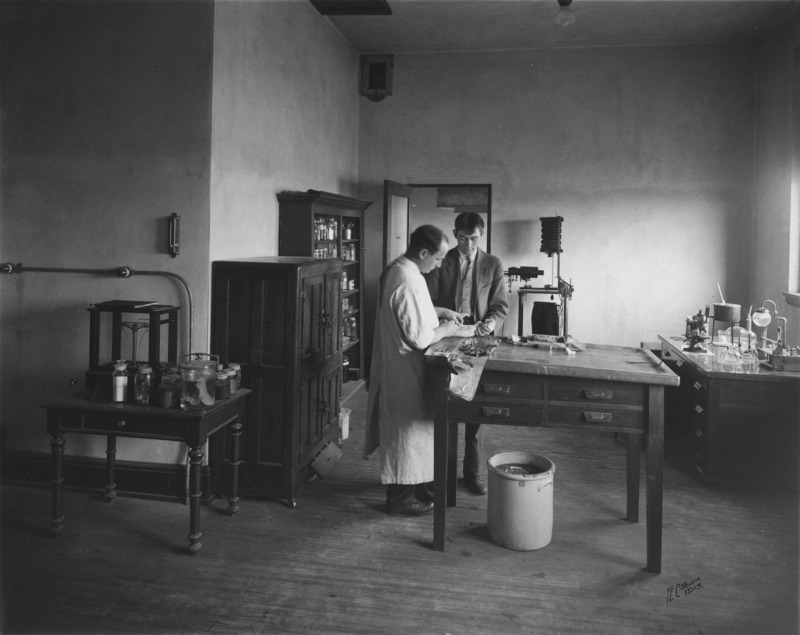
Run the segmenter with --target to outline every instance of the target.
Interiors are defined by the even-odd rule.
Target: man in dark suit
[[[438,307],[447,308],[463,314],[465,323],[476,325],[476,335],[490,335],[501,330],[503,321],[509,312],[503,266],[500,259],[480,249],[478,244],[485,227],[483,218],[475,212],[463,212],[456,217],[453,231],[458,246],[448,251],[440,267],[432,271],[425,276],[433,304]],[[480,424],[466,424],[463,469],[463,483],[468,490],[479,495],[485,495],[487,491],[485,481],[479,473],[480,461]]]

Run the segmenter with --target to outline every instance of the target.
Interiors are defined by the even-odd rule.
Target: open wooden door
[[[408,185],[395,182],[388,180],[384,180],[384,235],[383,266],[385,266],[404,253],[408,244],[409,228],[409,210],[412,188]]]

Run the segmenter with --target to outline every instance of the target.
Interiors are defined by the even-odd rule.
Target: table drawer
[[[151,438],[173,438],[182,439],[183,425],[175,420],[152,418],[154,417],[132,415],[128,412],[121,412],[117,415],[106,413],[83,413],[76,411],[62,411],[57,414],[62,431],[94,432],[100,434],[117,434],[122,436],[129,435],[133,436],[146,435]]]
[[[535,426],[544,424],[544,403],[542,402],[520,400],[516,401],[506,399],[496,400],[476,398],[472,403],[458,399],[452,399],[448,405],[448,418],[452,421],[476,423],[518,424]]]
[[[544,391],[545,379],[539,376],[516,373],[508,373],[496,371],[485,371],[482,375],[477,394],[479,396],[540,400],[544,399]]]
[[[633,405],[640,406],[645,403],[645,386],[641,384],[629,383],[607,383],[577,379],[551,379],[549,385],[549,401],[562,401],[579,403],[584,402]]]
[[[570,425],[593,426],[612,429],[630,429],[643,430],[645,423],[645,411],[640,408],[627,408],[605,404],[591,403],[582,404],[557,402],[551,401],[548,408],[548,425]]]

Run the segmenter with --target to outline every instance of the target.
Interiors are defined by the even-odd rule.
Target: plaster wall
[[[0,22],[0,102],[2,106],[2,143],[0,173],[0,260],[30,266],[112,270],[123,265],[137,270],[174,272],[187,280],[197,307],[208,305],[210,111],[213,4],[208,1],[159,3],[134,0],[110,3],[104,1],[16,3],[5,7]],[[118,299],[157,301],[182,307],[183,352],[188,346],[186,293],[177,281],[168,277],[26,272],[0,276],[0,416],[7,449],[49,452],[42,402],[67,394],[71,377],[82,383],[89,364],[89,316],[86,309],[91,302]],[[179,457],[177,444],[120,439],[118,459],[172,461]],[[66,454],[103,456],[105,439],[78,435],[68,439]],[[177,212],[183,220],[182,249],[177,259],[167,255],[167,216]],[[201,318],[195,336],[198,342],[207,338]]]
[[[377,103],[361,101],[359,172],[362,198],[382,201],[383,178],[406,183],[492,183],[492,251],[508,266],[538,266],[550,274],[555,263],[540,251],[540,217],[563,216],[561,275],[576,286],[570,306],[570,332],[584,342],[638,346],[641,341],[684,332],[685,317],[718,300],[717,282],[730,303],[748,298],[747,276],[751,238],[756,51],[750,47],[688,46],[676,47],[404,55],[395,55],[393,95]],[[374,249],[368,253],[367,270],[376,278],[380,270],[382,222],[372,222],[368,228]],[[505,332],[517,332],[516,292]]]
[[[774,300],[779,315],[786,317],[787,344],[797,346],[800,342],[800,295],[793,305],[786,302],[783,292],[788,291],[800,293],[798,282],[798,251],[800,247],[800,67],[800,18],[773,36],[760,50],[759,63],[759,92],[757,160],[757,183],[752,229],[754,256],[750,273],[752,290],[747,304],[759,305],[766,299]],[[776,328],[769,326],[769,337],[776,338]]]
[[[359,103],[358,88],[358,57],[348,42],[307,0],[274,0],[270,2],[245,2],[225,0],[216,1],[211,180],[211,260],[278,254],[278,205],[276,196],[279,191],[316,189],[352,196],[356,195]]]
[[[338,32],[305,0],[265,2],[43,2],[17,5],[2,21],[2,186],[0,190],[0,261],[39,267],[99,268],[110,272],[104,275],[29,273],[0,276],[2,333],[0,337],[0,415],[7,449],[48,452],[41,402],[71,392],[67,385],[73,376],[82,384],[88,364],[88,303],[116,299],[142,299],[183,306],[181,353],[208,351],[210,263],[213,259],[277,254],[278,232],[277,192],[287,189],[319,189],[354,195],[357,169],[358,57]],[[179,444],[119,439],[118,459],[181,463],[185,451]],[[143,275],[121,280],[113,272],[120,266],[176,273],[188,281],[194,299],[193,344],[188,344],[188,309],[182,285],[170,278]],[[75,435],[68,440],[66,455],[104,456],[105,440]],[[173,212],[181,216],[181,253],[176,259],[166,253],[166,218]]]

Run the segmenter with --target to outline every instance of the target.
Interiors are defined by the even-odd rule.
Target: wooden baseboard
[[[123,461],[116,461],[114,474],[118,495],[186,503],[186,469],[184,465]],[[50,486],[53,479],[51,457],[47,454],[7,450],[3,453],[2,470],[2,481],[3,485]],[[82,457],[64,457],[63,462],[64,489],[103,493],[107,479],[105,459]],[[205,501],[212,499],[208,467],[204,465],[201,483]]]

